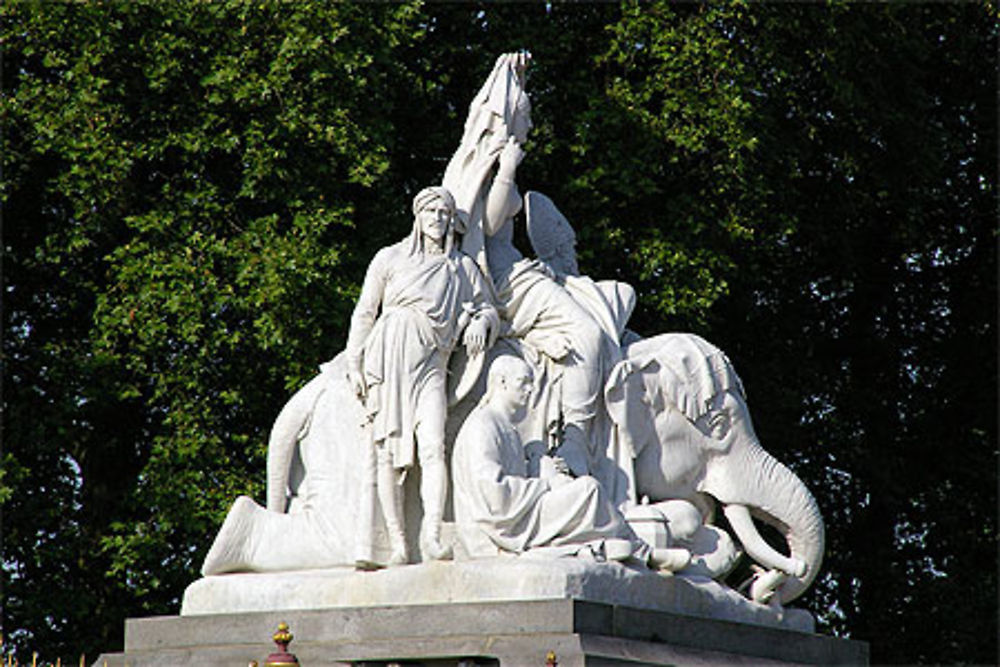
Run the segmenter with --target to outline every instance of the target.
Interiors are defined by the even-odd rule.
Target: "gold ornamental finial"
[[[278,644],[287,646],[293,639],[293,635],[289,632],[289,628],[288,624],[284,622],[280,622],[277,631],[273,636],[273,640]]]
[[[285,622],[279,622],[277,630],[272,637],[278,648],[278,650],[268,656],[264,663],[264,667],[281,667],[298,666],[299,662],[295,656],[287,651],[288,644],[293,640],[293,636],[289,630],[289,625]]]

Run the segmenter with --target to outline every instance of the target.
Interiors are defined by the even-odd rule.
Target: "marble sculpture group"
[[[530,556],[545,558],[583,557],[612,566],[647,569],[669,576],[723,579],[743,552],[754,561],[756,575],[747,592],[752,601],[777,607],[799,596],[815,578],[824,552],[824,525],[814,498],[797,476],[765,452],[754,433],[741,381],[724,353],[698,336],[674,332],[644,339],[626,327],[636,298],[630,285],[578,275],[573,228],[548,197],[536,192],[520,193],[515,180],[532,123],[525,82],[528,54],[503,54],[470,106],[461,142],[438,185],[426,188],[414,197],[412,232],[372,258],[351,322],[347,347],[291,398],[275,421],[268,447],[266,508],[243,496],[235,501],[203,565],[203,575],[342,567],[371,570],[429,561]],[[515,219],[523,207],[534,257],[524,257],[513,243]],[[767,544],[753,519],[775,526],[787,541],[787,555]],[[720,507],[734,535],[712,524]],[[406,479],[418,475],[417,492],[406,494]]]

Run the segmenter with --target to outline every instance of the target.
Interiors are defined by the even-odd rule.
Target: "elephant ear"
[[[658,349],[657,359],[662,365],[661,381],[665,397],[693,424],[710,410],[714,399],[728,390],[745,399],[742,383],[728,358],[722,351],[696,335],[690,334],[669,334],[661,337],[662,341]]]
[[[652,433],[652,419],[656,409],[650,410],[652,406],[663,404],[654,380],[652,390],[654,395],[650,396],[650,377],[656,378],[656,365],[654,360],[648,358],[643,360],[627,359],[616,364],[609,375],[605,388],[605,405],[609,416],[617,429],[621,442],[632,458],[637,457],[646,444],[648,436]]]
[[[634,391],[629,391],[628,383],[637,379],[633,377],[637,374],[641,374],[645,376],[655,376],[660,368],[655,358],[647,357],[625,359],[616,364],[610,372],[604,389],[605,401],[609,414],[615,423],[622,423],[622,412],[630,400],[643,400],[655,411],[661,410],[663,406],[663,399],[658,382],[651,383],[644,378],[640,380],[642,384],[642,395],[633,395]]]

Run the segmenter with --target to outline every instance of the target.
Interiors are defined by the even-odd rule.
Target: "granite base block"
[[[814,631],[814,618],[806,611],[792,608],[778,609],[755,603],[712,580],[660,575],[643,567],[632,567],[614,562],[598,562],[576,558],[546,559],[501,558],[451,562],[432,562],[360,573],[349,567],[295,572],[231,574],[207,577],[190,584],[183,598],[181,616],[228,613],[359,607],[573,599],[808,632]]]
[[[130,619],[126,623],[125,652],[100,656],[96,667],[157,667],[186,665],[227,666],[261,663],[274,648],[269,639],[280,621],[288,622],[295,637],[288,650],[296,654],[303,667],[397,663],[415,665],[544,665],[551,650],[562,667],[593,665],[867,665],[867,644],[790,630],[579,600],[547,600],[379,606],[352,608],[231,613]]]

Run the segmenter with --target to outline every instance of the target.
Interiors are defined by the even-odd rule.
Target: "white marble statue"
[[[746,554],[767,569],[751,589],[755,601],[786,603],[801,594],[815,578],[822,560],[824,545],[824,524],[816,502],[800,479],[763,449],[753,429],[741,381],[723,351],[692,334],[665,334],[631,343],[624,351],[624,360],[613,369],[606,386],[606,405],[615,424],[616,438],[621,443],[619,465],[630,479],[635,498],[648,497],[652,501],[683,499],[699,507],[705,520],[709,520],[718,501]],[[753,523],[754,517],[777,528],[787,540],[790,555],[784,556],[766,543]]]
[[[559,452],[577,476],[591,472],[593,461],[601,456],[595,424],[601,412],[603,377],[614,359],[617,341],[610,339],[589,311],[568,292],[549,265],[536,258],[525,258],[513,243],[514,217],[522,208],[522,200],[515,183],[516,169],[525,155],[522,147],[531,126],[530,105],[523,86],[528,56],[522,53],[501,56],[479,94],[472,102],[461,143],[445,171],[444,184],[455,191],[460,215],[467,220],[468,231],[463,242],[464,249],[478,261],[493,283],[498,307],[504,323],[504,334],[526,345],[530,352],[558,365],[563,381],[547,420],[563,423],[562,442]]]
[[[203,565],[204,575],[341,567],[365,569],[447,559],[453,547],[442,525],[453,511],[462,556],[483,560],[500,554],[561,555],[577,552],[668,567],[688,581],[705,580],[737,597],[720,583],[744,552],[758,572],[748,588],[748,605],[780,615],[780,607],[802,594],[818,574],[824,550],[824,524],[815,501],[799,477],[764,451],[752,427],[742,383],[722,351],[695,335],[672,333],[644,339],[625,328],[636,297],[629,285],[579,276],[573,228],[548,197],[528,191],[522,200],[514,181],[532,119],[525,84],[526,54],[502,55],[470,107],[461,144],[448,165],[441,188],[424,189],[414,200],[414,227],[407,239],[380,251],[372,261],[351,323],[347,349],[322,367],[322,372],[294,395],[277,418],[269,441],[266,509],[244,496],[233,505]],[[523,204],[534,257],[524,257],[513,244],[514,217]],[[787,540],[787,556],[760,536],[755,519],[775,527]],[[404,504],[403,482],[410,470],[419,469],[420,483]],[[531,448],[545,451],[537,473],[524,457]],[[732,535],[712,523],[719,506],[732,529]],[[407,551],[420,516],[418,555]],[[662,537],[638,538],[640,522]],[[355,575],[374,578],[414,567]],[[662,550],[683,548],[684,560]],[[491,367],[489,390],[481,368]],[[447,503],[449,477],[453,485],[453,503]]]
[[[351,536],[319,525],[327,518],[315,501],[304,503],[303,513],[310,520],[296,523],[296,513],[285,514],[286,490],[294,447],[275,438],[289,429],[276,424],[269,453],[268,470],[278,481],[267,490],[270,514],[245,497],[237,501],[203,567],[205,574],[242,569],[293,569],[343,563],[343,544],[331,548],[325,541],[347,538],[356,545],[355,561],[359,568],[372,569],[381,565],[374,552],[376,490],[391,550],[386,564],[399,565],[408,562],[401,488],[403,474],[420,460],[423,519],[420,544],[424,559],[450,558],[450,547],[441,544],[440,533],[447,494],[448,469],[445,459],[446,381],[448,356],[461,339],[469,356],[481,356],[497,336],[499,322],[478,266],[455,244],[457,218],[453,197],[442,186],[423,189],[413,201],[414,224],[411,233],[401,241],[378,252],[370,264],[353,316],[344,359],[344,375],[364,416],[357,420],[358,406],[342,411],[347,420],[338,430],[356,438],[356,460],[348,464],[360,473],[356,495],[347,502],[347,510],[357,512]],[[318,485],[335,483],[314,468],[310,472],[309,489],[321,494]],[[290,402],[314,408],[316,399]],[[312,426],[310,417],[290,421]],[[336,391],[336,386],[304,392]]]
[[[503,354],[493,361],[489,370],[487,390],[477,407],[465,421],[456,439],[452,461],[456,528],[466,553],[473,558],[491,557],[506,552],[519,554],[531,551],[533,555],[562,556],[585,552],[588,556],[612,560],[631,560],[665,570],[678,570],[689,564],[691,554],[685,549],[653,548],[638,538],[615,507],[609,502],[600,484],[591,476],[573,477],[562,458],[545,456],[541,461],[539,476],[529,477],[526,453],[514,423],[524,418],[533,381],[531,369],[522,359]]]
[[[448,357],[462,336],[469,355],[481,355],[496,336],[499,322],[477,265],[455,245],[455,204],[452,195],[442,187],[425,188],[413,199],[414,229],[409,237],[378,252],[370,264],[352,319],[346,350],[349,380],[356,394],[365,404],[374,456],[364,456],[368,479],[376,479],[377,494],[392,548],[389,565],[408,563],[400,477],[419,459],[421,471],[420,493],[423,509],[420,544],[424,559],[448,559],[450,549],[439,541],[447,494],[448,471],[445,459],[446,379]],[[367,541],[363,539],[358,565],[367,568],[374,558],[363,550]]]

